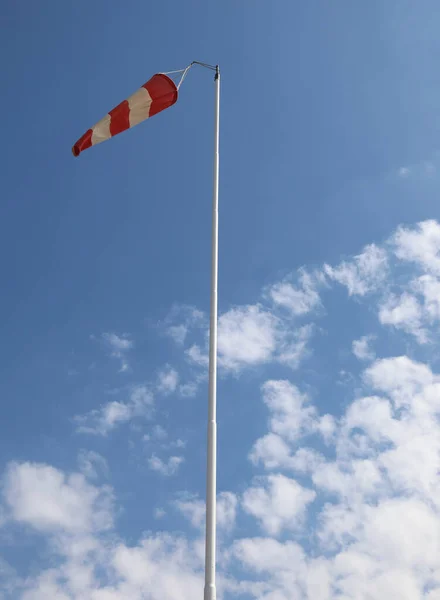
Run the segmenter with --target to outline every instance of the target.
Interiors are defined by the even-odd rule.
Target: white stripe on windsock
[[[110,128],[111,118],[108,113],[104,118],[99,121],[93,128],[92,139],[92,145],[96,145],[111,138]]]
[[[149,117],[150,110],[152,102],[152,99],[147,89],[143,87],[136,91],[133,95],[128,98],[128,102],[130,110],[129,116],[130,124],[130,128],[138,124]]]

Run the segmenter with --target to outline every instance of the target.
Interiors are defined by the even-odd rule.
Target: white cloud
[[[307,354],[307,346],[312,334],[312,327],[308,325],[292,329],[273,313],[258,304],[233,308],[221,315],[218,322],[218,356],[219,364],[224,372],[231,371],[236,373],[247,367],[253,367],[274,361],[281,362],[295,369]],[[204,368],[208,367],[208,358],[207,343],[203,351],[199,345],[195,344],[185,351],[186,355],[192,363]]]
[[[394,436],[395,426],[392,413],[392,406],[388,399],[371,396],[357,399],[349,406],[346,412],[344,425],[347,432],[357,428],[364,431],[373,443],[379,444],[391,440]],[[373,373],[372,377],[376,377]]]
[[[399,177],[403,178],[407,178],[411,173],[411,171],[409,167],[401,167],[400,169],[399,167],[398,173]]]
[[[54,574],[48,573],[39,577],[34,589],[25,591],[22,597],[22,600],[44,600],[44,598],[55,598],[58,600],[70,600],[71,597],[64,593],[62,589],[54,579]]]
[[[312,275],[302,270],[297,286],[285,281],[277,283],[263,290],[262,299],[271,301],[269,307],[259,303],[234,307],[219,315],[218,323],[218,362],[223,374],[230,372],[236,374],[246,368],[252,368],[273,362],[277,362],[287,365],[293,369],[297,369],[301,361],[310,353],[308,347],[314,328],[311,323],[300,326],[294,326],[290,317],[305,315],[321,304],[317,289],[324,284],[325,279],[322,273],[317,272]],[[203,341],[197,340],[190,344],[183,352],[190,363],[206,371],[209,362],[208,351],[208,331],[205,327]],[[190,382],[180,387],[183,395],[192,396],[196,393],[198,381]],[[288,309],[288,316],[285,311],[279,309]]]
[[[379,306],[379,319],[382,324],[389,325],[402,329],[414,335],[421,344],[427,342],[427,333],[422,326],[422,309],[416,298],[412,295],[404,292],[399,298],[391,294],[382,305]]]
[[[305,555],[304,551],[299,544],[289,541],[285,543],[280,542],[274,539],[266,538],[248,538],[235,541],[232,550],[232,556],[239,559],[241,563],[256,573],[267,573],[272,574],[280,571],[286,573],[290,573],[295,566],[304,564],[305,559]]]
[[[405,166],[400,167],[397,171],[398,177],[402,179],[406,179],[410,177],[416,178],[420,180],[425,180],[428,178],[432,178],[437,173],[437,168],[438,156],[434,156],[434,160],[425,160],[420,162]]]
[[[423,305],[424,315],[427,321],[432,323],[433,321],[440,320],[440,280],[431,275],[423,275],[412,282],[412,288],[423,296]]]
[[[196,496],[189,494],[182,494],[180,498],[173,503],[175,507],[191,524],[191,525],[197,529],[204,527],[205,517],[205,502]]]
[[[124,402],[118,401],[111,401],[102,406],[100,409],[95,409],[84,415],[77,415],[74,419],[77,424],[77,431],[80,433],[86,433],[105,436],[119,425],[129,422],[132,418],[142,417],[147,418],[151,415],[153,408],[154,398],[149,389],[143,385],[136,385],[131,389],[128,400]]]
[[[416,495],[433,498],[436,505],[440,505],[438,498],[440,487],[437,481],[437,476],[440,466],[440,443],[437,432],[431,428],[427,429],[414,424],[405,431],[400,428],[399,435],[391,448],[381,455],[379,461],[380,466],[386,473],[394,489],[401,493],[417,490]]]
[[[220,530],[229,532],[234,528],[236,520],[238,507],[238,498],[234,493],[222,491],[217,498],[217,524]]]
[[[362,538],[359,543],[360,548],[364,547],[364,552],[368,548],[374,548],[377,558],[381,560],[383,565],[391,569],[394,565],[401,568],[435,568],[438,564],[438,558],[440,554],[440,530],[437,516],[429,506],[418,500],[406,498],[384,500],[379,506],[368,507],[365,512],[366,520],[364,525]]]
[[[69,556],[58,568],[48,569],[35,578],[29,577],[16,590],[21,588],[25,590],[20,596],[21,600],[45,600],[50,597],[59,600],[133,600],[172,600],[176,598],[190,600],[203,594],[202,554],[198,545],[180,537],[164,533],[145,537],[132,547],[116,540],[111,544],[100,543],[96,552],[89,555],[86,565]],[[98,570],[100,575],[95,574],[94,569]]]
[[[128,421],[131,417],[131,410],[127,404],[116,401],[113,401],[106,404],[99,410],[93,410],[88,415],[76,417],[79,424],[77,432],[86,433],[100,434],[105,435],[119,424]],[[93,422],[90,426],[88,422]]]
[[[78,457],[79,468],[83,475],[89,479],[97,479],[101,475],[107,476],[109,471],[108,464],[105,458],[95,451],[80,450]]]
[[[109,332],[101,334],[103,338],[112,350],[116,352],[124,352],[128,350],[133,348],[134,345],[132,340],[130,340],[128,335],[124,333],[121,337],[114,333]]]
[[[208,353],[201,350],[198,344],[194,344],[184,352],[189,361],[201,367],[208,367],[209,362]]]
[[[249,455],[250,460],[256,465],[261,462],[266,469],[289,468],[291,467],[292,461],[291,449],[281,436],[274,433],[268,433],[256,441]]]
[[[205,317],[204,313],[193,306],[183,305],[175,305],[166,318],[162,325],[164,328],[165,334],[173,340],[177,346],[183,346],[188,336],[193,330],[204,327],[205,323]]]
[[[175,451],[176,448],[181,451],[186,448],[187,442],[180,438],[170,441],[168,433],[161,425],[157,424],[151,428],[150,433],[143,434],[142,441],[146,444],[154,444],[154,449],[161,449],[161,451]],[[153,462],[155,465],[158,459],[154,457]],[[171,468],[175,461],[173,461],[170,466]],[[168,463],[164,463],[166,469]]]
[[[437,475],[440,468],[440,430],[437,419],[440,409],[440,380],[427,366],[404,357],[378,360],[366,370],[364,381],[389,396],[390,400],[373,396],[356,399],[348,408],[337,437],[335,462],[311,461],[312,478],[320,498],[324,492],[331,500],[319,511],[320,526],[317,531],[326,558],[317,563],[299,547],[274,546],[273,540],[241,540],[234,545],[234,554],[246,566],[260,573],[267,567],[269,582],[268,597],[285,598],[312,598],[339,599],[370,598],[374,600],[390,597],[418,600],[423,597],[422,589],[431,581],[430,573],[439,572],[440,541],[439,496],[440,487]],[[321,590],[312,589],[307,583],[315,569],[319,569],[323,580]],[[284,572],[282,556],[287,556],[289,549],[295,552],[295,565],[286,566]],[[275,457],[288,457],[290,466],[289,446],[285,444]],[[262,500],[260,512],[269,515],[273,512]],[[281,553],[271,571],[271,553]],[[357,457],[361,451],[366,457]]]
[[[288,470],[303,473],[313,472],[319,464],[325,459],[317,452],[309,448],[301,448],[294,452],[291,445],[278,435],[273,433],[268,433],[256,441],[248,457],[254,465],[262,464],[266,470]]]
[[[119,359],[121,364],[120,372],[125,372],[129,370],[129,363],[127,357],[127,352],[134,347],[134,343],[126,333],[120,336],[112,332],[107,332],[102,334],[102,338],[106,345],[109,349],[112,356]]]
[[[188,327],[183,324],[178,325],[169,326],[167,330],[167,335],[172,338],[177,345],[183,345],[185,341],[188,331]]]
[[[165,395],[173,393],[176,389],[178,385],[179,380],[179,376],[176,370],[170,366],[168,364],[164,369],[159,372],[157,388],[159,392],[165,394]]]
[[[304,358],[309,355],[308,345],[311,339],[313,332],[313,327],[310,325],[306,325],[295,330],[291,333],[287,333],[284,337],[281,334],[278,349],[277,361],[288,366],[293,369],[297,369]]]
[[[269,432],[255,442],[248,458],[256,465],[260,463],[267,469],[283,469],[297,471],[308,471],[312,466],[321,463],[320,454],[308,449],[302,449],[295,453],[293,449],[303,437],[313,433],[319,433],[327,444],[332,440],[336,427],[335,419],[330,415],[319,416],[315,407],[311,404],[307,395],[301,393],[297,387],[285,380],[271,380],[262,385],[262,391],[263,401],[269,410],[270,415],[268,423],[269,427]]]
[[[335,418],[332,415],[326,414],[319,418],[316,427],[317,430],[321,435],[324,441],[327,445],[334,441],[334,437],[337,430],[337,423]]]
[[[259,480],[259,485],[247,489],[243,494],[242,505],[245,511],[253,516],[260,522],[263,529],[271,535],[279,535],[282,531],[296,529],[301,527],[307,506],[315,499],[316,495],[314,491],[304,488],[294,480],[279,474],[268,476]]]
[[[353,341],[352,348],[353,353],[359,360],[366,361],[370,361],[374,360],[375,356],[374,352],[371,348],[371,343],[375,338],[371,336],[363,336],[359,339]]]
[[[318,283],[315,277],[304,271],[300,275],[299,282],[299,286],[295,286],[291,283],[287,281],[283,281],[275,284],[269,288],[268,293],[270,297],[276,305],[285,308],[293,315],[298,316],[307,314],[313,310],[321,304],[319,293],[317,292]]]
[[[193,355],[186,350],[185,355],[187,359],[197,367],[190,373],[187,381],[178,387],[179,394],[183,397],[188,398],[192,398],[196,396],[199,390],[200,384],[207,382],[208,376],[208,356],[202,353],[202,352],[198,346]],[[201,366],[202,370],[198,370]]]
[[[123,544],[115,549],[112,564],[121,582],[114,587],[109,587],[109,595],[96,596],[95,600],[122,600],[129,598],[136,600],[152,600],[180,598],[184,600],[192,600],[200,595],[203,590],[200,554],[184,539],[165,534],[161,534],[154,537],[144,539],[138,546],[130,548]]]
[[[218,326],[218,342],[219,362],[223,367],[234,370],[244,366],[257,365],[270,360],[277,346],[277,332],[278,322],[275,316],[258,305],[233,308],[220,316]]]
[[[273,361],[282,363],[296,369],[307,354],[307,345],[313,332],[312,326],[308,325],[292,329],[282,322],[280,318],[258,305],[233,308],[222,315],[219,320],[219,336],[218,340],[219,354],[219,363],[223,368],[236,371],[244,367],[255,366]]]
[[[296,439],[302,434],[310,432],[315,428],[317,415],[316,410],[309,402],[308,397],[300,392],[297,387],[285,380],[277,381],[273,380],[265,383],[262,388],[264,402],[268,408],[271,414],[269,425],[272,432],[292,441]]]
[[[386,279],[388,271],[388,260],[386,251],[374,244],[365,247],[362,253],[356,256],[350,261],[345,261],[341,263],[336,267],[332,267],[328,265],[324,265],[324,273],[331,279],[347,287],[350,296],[355,295],[364,296],[370,292],[375,291],[383,282]]]
[[[318,499],[327,501],[318,513],[319,524],[315,531],[320,541],[322,556],[314,549],[314,558],[293,542],[277,545],[273,540],[256,538],[236,541],[231,554],[256,573],[267,573],[268,577],[258,581],[265,589],[255,587],[254,597],[316,599],[335,600],[361,598],[380,600],[384,597],[418,600],[429,596],[422,593],[439,581],[430,575],[440,572],[440,483],[437,475],[440,470],[440,379],[428,366],[405,357],[376,360],[364,373],[364,383],[388,397],[369,396],[357,399],[349,405],[334,437],[336,456],[334,460],[325,460],[310,449],[302,448],[303,459],[292,452],[292,443],[286,438],[269,433],[256,442],[250,457],[256,463],[262,460],[267,468],[302,468],[304,474],[310,473]],[[251,498],[252,514],[261,521],[266,532],[273,536],[285,530],[274,518],[278,513],[268,499],[267,484]],[[312,586],[312,573],[320,572],[320,587]],[[290,551],[295,555],[294,564],[288,557]]]
[[[153,428],[153,429],[152,433],[154,438],[158,440],[165,440],[168,436],[168,435],[165,429],[160,425],[156,424]]]
[[[354,500],[363,499],[377,495],[380,491],[383,482],[379,466],[369,459],[356,459],[346,464],[340,465],[334,462],[322,463],[317,466],[313,474],[312,479],[316,487],[323,489],[332,494],[336,494],[342,498],[348,498]]]
[[[49,532],[56,530],[62,530],[72,533],[81,533],[104,530],[112,526],[112,496],[109,488],[105,487],[98,488],[89,483],[82,474],[76,473],[67,476],[62,472],[48,465],[35,463],[11,463],[6,472],[3,491],[7,504],[15,521],[31,526],[37,530]]]
[[[163,460],[153,454],[148,460],[148,464],[151,469],[159,473],[164,476],[171,476],[176,474],[180,466],[184,461],[184,457],[180,456],[172,456],[167,459],[169,460]]]
[[[397,257],[402,260],[416,263],[419,267],[428,272],[439,275],[440,273],[440,223],[433,220],[429,220],[418,223],[414,228],[400,227],[391,239],[392,246]]]
[[[183,397],[190,398],[194,397],[197,393],[198,389],[198,382],[196,381],[192,381],[186,383],[179,386],[179,392]]]
[[[375,389],[389,393],[398,406],[412,402],[415,395],[419,393],[428,386],[437,381],[431,370],[427,365],[413,361],[406,356],[383,359],[378,360],[370,367],[365,371],[365,381]]]
[[[156,441],[163,441],[168,437],[168,433],[167,432],[161,425],[157,424],[151,428],[151,433],[145,434],[143,435],[142,440],[145,442],[149,442],[153,440]]]
[[[292,459],[291,466],[293,470],[303,474],[307,474],[315,472],[319,466],[325,461],[324,456],[317,451],[311,448],[304,447],[299,449],[293,454]]]

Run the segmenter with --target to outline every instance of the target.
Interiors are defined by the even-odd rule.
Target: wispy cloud
[[[146,442],[155,441],[162,441],[166,439],[167,439],[168,435],[167,431],[160,425],[157,424],[152,428],[151,433],[145,434],[143,436],[142,440]]]
[[[84,415],[78,415],[73,419],[76,423],[78,432],[99,435],[106,435],[115,428],[120,425],[128,422],[134,418],[142,417],[147,418],[151,416],[154,404],[154,398],[149,388],[144,385],[137,385],[132,387],[128,394],[128,400],[122,401],[113,400],[105,404],[98,409],[94,409]]]
[[[411,179],[424,180],[433,178],[437,174],[439,158],[438,153],[430,159],[421,161],[417,163],[405,165],[397,169],[397,175],[399,179]]]
[[[409,177],[411,173],[411,169],[408,167],[400,167],[398,170],[398,176],[401,178],[405,178]]]
[[[353,353],[359,360],[366,361],[372,361],[375,357],[375,353],[371,347],[372,343],[375,339],[375,336],[371,335],[363,336],[358,339],[353,341],[352,345],[352,349]]]
[[[196,365],[207,368],[209,361],[207,350],[203,351],[198,344],[194,344],[186,350],[185,354],[189,360]]]
[[[322,274],[318,272],[313,274],[308,273],[304,270],[300,272],[297,286],[288,280],[284,280],[274,284],[268,288],[267,293],[276,305],[287,309],[292,315],[299,316],[306,315],[321,305],[321,301],[319,293],[319,288],[323,285],[324,281]]]
[[[83,449],[79,452],[78,459],[79,470],[83,473],[86,478],[91,479],[96,479],[100,476],[108,477],[109,469],[108,464],[105,458],[97,452]]]
[[[188,382],[183,384],[179,386],[179,390],[180,394],[184,397],[190,398],[194,397],[197,393],[199,385],[198,386],[198,381],[190,381]]]
[[[206,318],[203,312],[193,306],[183,305],[175,305],[165,319],[160,325],[166,335],[172,339],[178,346],[183,346],[186,341],[189,334],[194,330],[205,326],[206,322]]]
[[[204,527],[205,519],[205,502],[201,500],[198,496],[192,494],[182,493],[178,499],[173,502],[174,507],[191,523],[191,525],[197,529]]]
[[[126,372],[130,368],[127,356],[128,352],[134,347],[134,343],[126,333],[120,336],[112,332],[107,332],[102,334],[102,339],[113,357],[119,359],[120,363],[120,372]]]
[[[165,460],[163,460],[155,455],[152,455],[148,460],[148,464],[151,470],[155,471],[164,476],[168,477],[176,474],[180,466],[185,460],[183,456],[172,456]]]
[[[422,326],[422,309],[416,297],[411,294],[404,292],[400,297],[393,294],[388,295],[383,303],[379,307],[379,319],[382,324],[391,325],[413,334],[418,339],[420,343],[426,343],[427,339],[427,333]]]
[[[335,267],[324,265],[324,273],[331,279],[347,287],[349,294],[352,295],[364,296],[369,293],[378,289],[387,276],[388,268],[388,259],[386,251],[374,244],[365,247],[361,254],[357,255],[351,260],[342,262]]]
[[[221,358],[231,361],[222,366],[224,375],[252,368],[271,363],[276,376],[261,382],[260,406],[250,409],[257,415],[266,410],[266,423],[255,423],[258,434],[246,441],[252,473],[236,477],[234,464],[234,488],[218,496],[219,541],[218,546],[219,591],[223,596],[270,600],[337,600],[398,598],[408,600],[437,600],[439,596],[440,548],[440,376],[438,369],[439,284],[440,226],[431,221],[400,229],[372,253],[375,257],[385,254],[386,274],[384,280],[355,256],[332,268],[338,277],[327,276],[329,294],[334,280],[350,290],[344,308],[355,300],[356,309],[377,319],[370,337],[354,332],[353,353],[364,362],[361,374],[352,373],[354,394],[346,388],[340,398],[336,386],[318,387],[317,378],[307,381],[308,370],[279,374],[282,349],[302,327],[313,327],[310,318],[324,301],[302,315],[272,299],[227,309]],[[71,473],[43,463],[11,462],[4,473],[0,504],[5,515],[3,526],[9,534],[21,526],[20,535],[37,532],[51,552],[47,566],[21,575],[0,564],[0,570],[9,579],[9,596],[26,600],[37,598],[96,598],[161,600],[178,597],[187,600],[203,593],[203,537],[204,504],[197,492],[176,496],[174,486],[186,487],[187,477],[164,482],[171,487],[170,497],[150,507],[154,528],[176,530],[176,518],[185,519],[195,527],[186,535],[148,533],[127,544],[114,526],[117,511],[112,488],[98,484],[99,456],[85,450],[80,456],[80,473]],[[141,390],[137,396],[107,404],[93,414],[87,424],[104,431],[152,409]],[[151,481],[178,474],[183,460],[180,451],[160,448],[148,459]],[[171,444],[172,437],[158,422],[151,425],[151,444]],[[199,328],[197,340],[184,339],[182,353],[195,342],[204,354],[206,328]],[[428,330],[430,346],[421,346],[408,324]],[[337,377],[343,358],[336,353],[330,358]],[[301,284],[288,280],[297,292]],[[192,365],[196,373],[207,367]],[[243,346],[236,351],[233,341]],[[400,344],[400,351],[389,354]]]
[[[177,388],[179,381],[179,376],[177,371],[169,365],[167,365],[159,372],[158,379],[157,388],[158,392],[167,395],[173,393]]]

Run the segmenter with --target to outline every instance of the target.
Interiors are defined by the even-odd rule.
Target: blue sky
[[[70,148],[79,136],[156,72],[182,68],[195,59],[220,64],[222,72],[221,119],[219,402],[219,597],[267,600],[439,600],[440,592],[440,507],[439,503],[440,437],[440,278],[438,10],[434,0],[355,3],[264,1],[122,3],[44,1],[39,3],[6,1],[1,22],[3,143],[0,249],[2,337],[0,389],[3,411],[0,427],[0,600],[58,600],[187,599],[202,596],[204,487],[214,87],[210,73],[192,69],[175,107],[73,160]]]

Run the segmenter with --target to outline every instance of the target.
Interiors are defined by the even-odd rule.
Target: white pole
[[[204,600],[216,600],[216,426],[217,348],[218,279],[218,202],[219,180],[219,120],[220,98],[220,73],[217,65],[215,79],[215,122],[214,155],[213,195],[212,218],[212,251],[211,284],[210,323],[209,354],[209,387],[208,410],[207,450],[206,512],[205,577]]]

